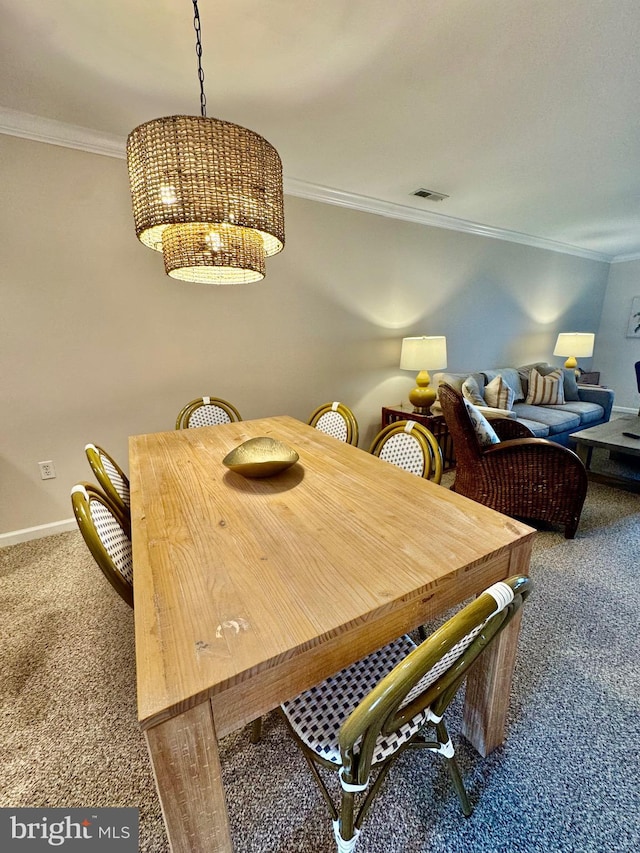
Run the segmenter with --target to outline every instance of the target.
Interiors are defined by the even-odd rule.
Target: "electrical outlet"
[[[54,465],[53,461],[49,460],[50,461],[42,461],[38,463],[40,468],[41,478],[43,480],[55,478],[56,474]]]

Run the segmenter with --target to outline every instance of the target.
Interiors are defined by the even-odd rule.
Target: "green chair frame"
[[[134,607],[133,588],[133,578],[129,579],[118,564],[121,560],[119,554],[123,541],[119,534],[118,527],[124,536],[125,554],[125,561],[131,562],[131,528],[129,515],[122,512],[105,493],[95,486],[86,482],[80,482],[71,489],[71,501],[75,517],[82,536],[96,562],[111,585],[130,607]],[[92,510],[92,505],[97,502],[107,510],[111,529],[106,530],[96,523]]]
[[[130,515],[130,485],[128,477],[116,462],[104,449],[97,445],[89,443],[85,447],[85,452],[91,468],[99,484],[105,493],[124,515]]]
[[[358,446],[359,434],[358,423],[351,409],[341,402],[328,402],[314,410],[307,423],[311,426],[346,443],[354,446]]]
[[[442,450],[432,432],[422,425],[414,421],[407,419],[388,424],[375,437],[370,448],[370,453],[386,460],[397,466],[430,480],[437,484],[441,483],[443,471],[443,457]],[[402,451],[398,447],[399,455],[395,454],[394,444],[399,444],[405,434],[413,439],[420,449],[422,456],[422,470],[418,471],[411,467],[405,467],[400,456]],[[391,439],[393,444],[387,444]]]
[[[208,397],[199,397],[189,402],[182,408],[177,417],[176,422],[175,429],[181,429],[192,428],[206,424],[201,424],[193,425],[190,423],[193,415],[199,410],[204,407],[212,407],[212,411],[218,412],[217,418],[212,419],[211,423],[205,425],[213,425],[221,423],[242,421],[242,417],[236,408],[229,402],[220,398]]]
[[[455,757],[454,749],[443,718],[447,709],[464,681],[471,666],[515,616],[530,593],[533,585],[528,577],[519,575],[493,585],[464,607],[418,646],[409,641],[413,649],[391,669],[364,698],[348,713],[338,732],[340,763],[324,758],[303,741],[289,718],[291,705],[308,695],[312,709],[323,704],[316,691],[327,688],[326,704],[330,705],[330,680],[282,706],[290,732],[304,755],[329,809],[339,851],[345,853],[354,849],[362,822],[395,760],[407,749],[423,749],[440,754],[445,759],[448,771],[465,816],[470,816],[472,809]],[[380,741],[391,737],[408,724],[421,726],[392,752],[381,760],[374,761],[374,751],[380,748]],[[319,772],[319,766],[339,772],[341,790],[340,801],[336,804]],[[345,718],[333,705],[329,711],[333,718]],[[425,729],[435,727],[435,737],[427,738]],[[382,652],[377,652],[353,667],[361,666]],[[313,710],[317,720],[322,711]],[[356,797],[362,798],[356,811]],[[351,668],[347,668],[339,675],[348,674]],[[372,782],[372,770],[377,774]]]

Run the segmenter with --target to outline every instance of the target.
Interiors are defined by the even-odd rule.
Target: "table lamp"
[[[447,365],[446,337],[442,336],[423,336],[421,337],[408,337],[403,339],[401,352],[400,369],[419,371],[416,380],[416,386],[409,394],[409,399],[414,407],[414,413],[428,414],[431,406],[434,402],[436,397],[436,391],[429,387],[430,379],[429,370],[444,369]]]
[[[568,357],[564,365],[567,368],[574,368],[577,377],[581,373],[577,368],[577,362],[576,357],[591,357],[593,353],[595,333],[585,333],[571,332],[569,333],[559,333],[553,353],[555,355]]]

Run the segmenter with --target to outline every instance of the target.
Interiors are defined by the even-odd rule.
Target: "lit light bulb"
[[[219,252],[222,247],[222,242],[220,234],[216,231],[212,231],[207,234],[205,240],[206,242],[212,252]]]
[[[171,186],[161,186],[160,189],[160,197],[163,204],[173,204],[177,203],[177,196],[176,192],[175,187]]]

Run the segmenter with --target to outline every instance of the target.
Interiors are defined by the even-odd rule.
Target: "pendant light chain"
[[[200,87],[200,97],[201,117],[206,118],[206,98],[204,90],[204,74],[201,63],[202,57],[201,26],[197,0],[193,0],[194,12],[194,27],[196,34],[196,53],[198,60],[198,76]]]

